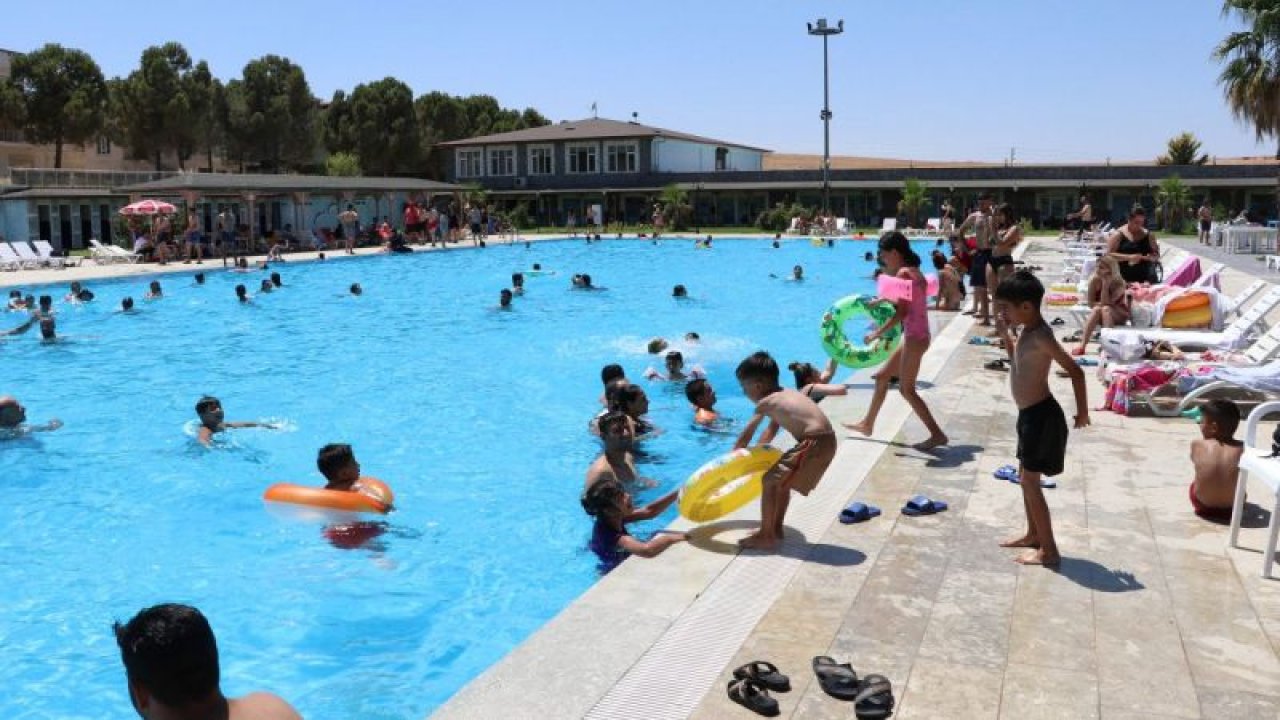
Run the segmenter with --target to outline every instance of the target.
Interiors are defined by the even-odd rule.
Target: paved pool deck
[[[998,350],[965,343],[974,329],[969,317],[935,314],[935,340],[921,371],[923,394],[953,440],[951,449],[932,457],[908,448],[925,433],[898,396],[890,394],[874,439],[843,438],[836,458],[817,491],[791,504],[788,538],[778,554],[737,553],[732,541],[746,532],[757,510],[752,507],[694,531],[694,539],[653,560],[630,559],[439,709],[438,718],[745,718],[754,716],[725,697],[732,668],[753,659],[770,660],[791,677],[792,692],[777,695],[784,718],[851,718],[853,708],[822,693],[809,668],[814,655],[829,655],[890,679],[898,702],[895,718],[1115,718],[1280,718],[1280,581],[1260,578],[1267,511],[1251,503],[1238,550],[1226,547],[1227,527],[1198,519],[1190,512],[1188,442],[1199,433],[1193,422],[1091,411],[1092,427],[1071,434],[1066,471],[1047,494],[1064,563],[1058,571],[1018,565],[997,542],[1024,529],[1020,488],[991,477],[997,466],[1015,462],[1014,407],[1008,396],[1006,374],[981,368]],[[853,394],[822,403],[835,422],[859,418],[869,397],[865,373],[853,376]],[[1062,256],[1054,242],[1038,239],[1027,246],[1025,259],[1055,278]],[[897,509],[917,492],[948,501],[950,510],[931,517],[904,518]],[[853,498],[880,506],[885,515],[857,526],[834,522],[838,509]],[[1235,292],[1254,278],[1231,268],[1222,276],[1225,291]],[[1053,377],[1053,389],[1070,414],[1074,406],[1068,380]],[[1090,407],[1099,406],[1103,387],[1088,373]],[[1270,506],[1266,488],[1250,484],[1250,498]]]

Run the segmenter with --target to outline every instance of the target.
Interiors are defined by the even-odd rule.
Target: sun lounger
[[[941,232],[942,221],[940,217],[936,218],[928,218],[925,224],[924,233],[927,235],[933,235]]]
[[[798,217],[793,217],[789,226],[786,231],[787,234],[803,234],[802,223],[801,218],[797,216]]]
[[[840,216],[836,221],[835,231],[837,235],[847,234],[849,229],[848,226],[848,219]]]
[[[47,241],[40,240],[32,242],[32,244],[40,260],[51,267],[61,268],[69,264],[68,258],[60,256],[54,255],[54,250],[51,244]]]
[[[41,259],[31,248],[26,242],[14,242],[8,244],[22,261],[25,267],[31,269],[35,269],[40,267],[44,264]]]
[[[897,228],[897,218],[884,218],[880,234],[883,235],[895,231]]]
[[[1246,343],[1248,334],[1255,326],[1265,322],[1265,316],[1280,306],[1280,287],[1273,287],[1221,332],[1156,328],[1107,328],[1102,331],[1101,341],[1104,346],[1111,345],[1118,347],[1149,342],[1165,341],[1184,348],[1205,348],[1229,350],[1241,347]]]
[[[1249,414],[1246,424],[1244,439],[1245,446],[1239,467],[1240,471],[1233,503],[1228,544],[1234,548],[1239,547],[1238,541],[1239,531],[1244,510],[1244,504],[1248,479],[1252,477],[1263,482],[1271,492],[1274,502],[1270,515],[1266,545],[1263,550],[1262,577],[1271,578],[1277,542],[1280,537],[1280,460],[1271,458],[1267,441],[1260,447],[1258,441],[1258,426],[1264,417],[1280,411],[1280,402],[1267,402],[1260,405]]]
[[[1175,417],[1209,399],[1224,398],[1240,404],[1261,402],[1280,397],[1280,361],[1275,360],[1280,351],[1280,326],[1275,326],[1254,340],[1231,365],[1215,365],[1209,372],[1194,377],[1192,389],[1186,390],[1186,377],[1180,390],[1179,381],[1175,380],[1158,387],[1147,393],[1130,395],[1130,404],[1146,405],[1152,415],[1159,417]],[[1183,361],[1169,366],[1178,369],[1192,363],[1202,368],[1212,364],[1204,361]],[[1120,368],[1132,373],[1139,365]]]
[[[0,264],[10,270],[16,270],[35,266],[24,259],[6,242],[0,242]]]
[[[134,263],[141,257],[136,254],[113,245],[105,245],[95,238],[90,239],[92,258],[100,264],[107,264],[121,262]]]

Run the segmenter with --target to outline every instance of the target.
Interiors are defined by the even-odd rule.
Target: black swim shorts
[[[980,287],[986,287],[987,283],[986,274],[986,269],[991,257],[991,250],[978,250],[973,253],[969,270],[969,274],[970,286],[975,288]]]
[[[1066,447],[1069,431],[1064,412],[1054,397],[1050,395],[1042,401],[1019,411],[1016,426],[1018,442],[1017,456],[1024,470],[1054,477],[1063,471]]]
[[[1007,265],[1013,265],[1014,261],[1011,255],[996,255],[992,254],[989,260],[989,264],[992,270],[996,270]]]

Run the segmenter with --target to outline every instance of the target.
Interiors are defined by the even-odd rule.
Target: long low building
[[[698,225],[750,225],[765,208],[794,203],[816,208],[822,205],[821,169],[768,169],[767,149],[629,122],[594,118],[444,143],[450,154],[449,181],[483,186],[499,206],[511,207],[523,202],[540,224],[563,224],[570,214],[581,217],[587,206],[602,205],[608,221],[642,222],[664,187],[673,184],[687,191]],[[882,218],[897,216],[903,181],[911,177],[927,183],[929,201],[921,215],[936,214],[944,199],[961,208],[975,205],[978,193],[990,190],[1040,227],[1056,227],[1078,206],[1081,193],[1087,193],[1099,215],[1118,221],[1135,203],[1154,209],[1161,180],[1177,174],[1189,189],[1194,204],[1206,198],[1222,212],[1248,211],[1257,218],[1276,218],[1276,183],[1280,162],[1175,166],[1148,164],[993,165],[959,164],[955,166],[850,168],[830,170],[831,211],[860,225],[878,226]]]
[[[404,204],[410,199],[425,202],[452,196],[461,188],[452,184],[414,178],[161,172],[14,169],[6,192],[0,192],[0,236],[9,241],[47,240],[62,251],[85,248],[92,237],[108,242],[126,242],[124,221],[118,213],[121,207],[144,197],[169,201],[182,210],[193,210],[204,233],[214,231],[218,214],[228,209],[235,215],[244,235],[257,238],[288,226],[303,238],[315,227],[336,227],[338,213],[349,204],[354,206],[365,223],[385,217],[398,226]],[[180,232],[186,223],[178,219],[174,228]]]

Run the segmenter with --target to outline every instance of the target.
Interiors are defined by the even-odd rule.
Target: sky
[[[360,3],[325,0],[224,0],[214,3],[115,0],[107,6],[72,0],[44,0],[11,8],[0,28],[0,48],[26,52],[50,41],[88,51],[108,77],[128,75],[146,46],[176,40],[224,80],[239,76],[246,62],[267,54],[283,55],[303,67],[313,92],[320,98],[392,75],[421,93],[491,94],[507,107],[534,107],[554,121],[591,117],[594,102],[600,116],[628,120],[634,111],[642,123],[790,153],[822,152],[822,39],[808,36],[805,23],[821,17],[845,21],[845,32],[830,39],[831,154],[920,159],[1034,162],[1154,159],[1180,131],[1193,132],[1211,156],[1272,155],[1276,145],[1255,143],[1252,130],[1233,119],[1223,100],[1211,49],[1236,25],[1221,17],[1219,0],[646,0],[488,0],[484,3],[388,0]]]

